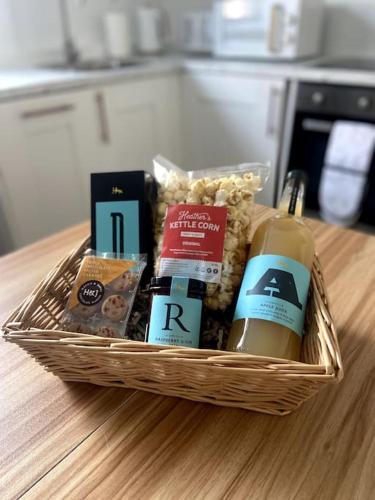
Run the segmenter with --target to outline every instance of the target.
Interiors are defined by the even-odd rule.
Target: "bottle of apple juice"
[[[301,219],[305,192],[306,178],[302,171],[294,170],[287,175],[284,191],[276,214],[261,224],[257,229],[254,235],[235,311],[233,323],[227,345],[227,350],[263,356],[299,360],[307,298],[314,253],[314,245],[312,233]]]

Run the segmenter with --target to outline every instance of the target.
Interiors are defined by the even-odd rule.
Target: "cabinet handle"
[[[96,99],[98,110],[100,126],[100,137],[103,143],[108,144],[110,141],[110,137],[108,121],[105,100],[104,96],[102,92],[98,92],[96,95]]]
[[[279,131],[280,120],[279,103],[279,99],[281,94],[278,88],[273,87],[270,91],[267,116],[266,132],[267,136],[274,136],[278,135]]]
[[[74,105],[70,104],[63,104],[59,105],[49,107],[37,109],[26,111],[21,113],[21,119],[25,120],[30,119],[56,114],[63,113],[74,110]]]

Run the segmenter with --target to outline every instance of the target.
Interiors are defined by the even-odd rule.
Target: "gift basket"
[[[313,254],[306,290],[306,308],[303,312],[300,335],[293,334],[293,318],[288,317],[290,306],[273,323],[256,314],[250,317],[261,323],[247,323],[238,306],[248,271],[247,262],[251,231],[254,196],[267,179],[267,167],[258,164],[185,172],[161,157],[156,157],[153,179],[144,173],[120,178],[121,174],[94,174],[92,181],[92,235],[58,264],[11,315],[3,326],[6,340],[18,344],[48,370],[66,381],[87,382],[99,385],[131,388],[223,406],[242,408],[277,415],[288,414],[326,385],[341,380],[343,372],[336,332],[330,315],[325,286],[318,257]],[[246,352],[247,347],[226,350],[233,336],[233,325],[273,325],[279,322],[279,335],[299,343],[298,358]],[[266,301],[277,295],[273,277],[263,297]],[[277,276],[286,276],[286,271],[276,265]],[[251,290],[246,292],[244,300],[253,299]],[[98,183],[94,175],[107,175]],[[138,239],[133,236],[137,229],[140,235]],[[298,277],[297,292],[301,288]]]

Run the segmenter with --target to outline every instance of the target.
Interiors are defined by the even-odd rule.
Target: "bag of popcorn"
[[[184,171],[160,155],[154,159],[154,174],[158,184],[158,194],[154,229],[155,241],[155,275],[158,275],[160,255],[162,247],[164,222],[168,205],[185,204],[194,204],[212,206],[226,207],[228,211],[224,245],[222,274],[220,283],[208,283],[205,304],[211,310],[225,310],[232,302],[235,293],[241,281],[247,257],[247,246],[250,242],[251,224],[251,219],[255,193],[261,191],[269,176],[269,166],[256,163],[251,163],[192,171]]]

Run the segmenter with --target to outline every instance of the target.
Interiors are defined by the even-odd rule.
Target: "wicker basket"
[[[288,414],[316,393],[325,384],[339,381],[343,375],[340,353],[336,334],[328,308],[326,292],[317,256],[314,262],[302,352],[303,362],[292,362],[284,360],[211,350],[180,348],[156,345],[126,340],[110,339],[78,333],[58,331],[59,320],[79,268],[84,251],[90,246],[88,238],[81,246],[62,261],[12,314],[3,326],[6,339],[21,346],[49,371],[66,381],[87,382],[103,386],[126,387],[230,407],[238,407],[278,415]]]

